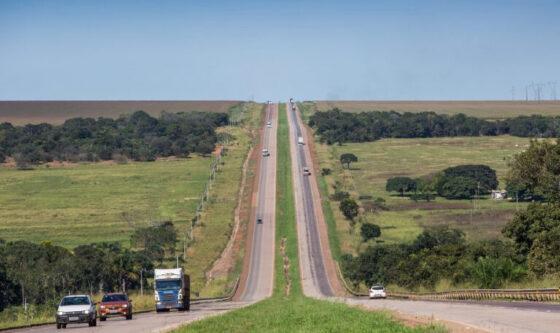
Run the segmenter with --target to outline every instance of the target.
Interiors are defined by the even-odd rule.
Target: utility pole
[[[143,290],[143,272],[144,268],[141,268],[140,273],[140,286],[141,296],[143,296],[144,295]]]

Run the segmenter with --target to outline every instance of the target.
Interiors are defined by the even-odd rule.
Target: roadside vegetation
[[[342,136],[332,140],[341,128],[349,135],[361,134],[360,125],[367,131],[383,129],[383,118],[387,113],[360,114],[356,117],[330,110],[334,118],[317,120],[312,114],[314,105],[307,103],[302,107],[311,125],[322,128],[318,140],[339,145],[317,144],[317,151],[326,188],[321,192],[329,201],[341,247],[340,265],[347,279],[359,290],[377,282],[387,284],[391,290],[439,291],[459,288],[552,287],[557,285],[560,270],[551,255],[555,243],[551,238],[536,235],[552,234],[560,221],[555,212],[552,189],[557,188],[560,173],[554,161],[558,145],[550,140],[533,141],[507,135],[483,136],[471,131],[472,137],[378,139],[384,135],[362,137],[355,140],[375,142],[345,143],[355,139]],[[393,117],[387,133],[397,137],[418,136],[409,120],[420,121],[435,115],[419,113]],[[546,121],[544,117],[532,116],[493,122],[497,126],[512,126],[522,136],[550,136],[557,132],[534,132],[532,120]],[[506,188],[510,200],[492,200],[489,191]],[[463,126],[486,126],[490,122],[466,117]],[[545,126],[537,127],[547,130],[557,125],[557,120],[550,118]],[[419,136],[432,136],[433,123],[428,123],[428,132]],[[526,201],[543,202],[527,206]],[[339,117],[352,120],[346,124]],[[457,135],[452,132],[444,135]]]
[[[316,300],[303,296],[299,276],[299,268],[296,227],[288,135],[288,125],[285,105],[281,104],[279,110],[278,146],[277,205],[276,237],[277,245],[274,295],[270,298],[248,307],[194,323],[177,330],[176,332],[324,332],[362,332],[366,331],[387,332],[445,332],[441,326],[422,326],[414,328],[407,327],[397,322],[386,313],[366,311],[340,303]],[[286,247],[285,254],[281,251],[282,239]],[[289,265],[285,271],[287,258]]]
[[[153,308],[150,280],[153,268],[174,266],[176,261],[185,266],[191,277],[193,297],[223,296],[234,286],[238,270],[208,283],[206,273],[223,250],[231,234],[242,170],[251,138],[250,131],[258,121],[262,106],[250,103],[237,114],[236,126],[223,126],[216,129],[216,137],[223,148],[222,155],[213,181],[209,184],[211,158],[203,156],[161,159],[154,162],[104,163],[81,163],[55,167],[39,166],[33,170],[23,171],[8,167],[0,168],[0,201],[3,207],[0,225],[3,231],[0,243],[0,325],[9,326],[2,319],[23,325],[52,320],[53,311],[61,295],[76,292],[93,294],[124,289],[133,293],[139,289],[141,272],[147,297],[140,300],[137,310],[148,304]],[[202,207],[196,224],[191,224],[205,186],[209,186],[207,199]],[[24,298],[29,311],[23,312]]]

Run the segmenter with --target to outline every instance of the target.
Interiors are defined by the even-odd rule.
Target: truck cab
[[[190,280],[189,276],[185,274],[183,268],[177,268],[175,269],[155,269],[154,274],[154,284],[156,307],[156,312],[168,311],[171,309],[176,309],[180,311],[190,311]]]

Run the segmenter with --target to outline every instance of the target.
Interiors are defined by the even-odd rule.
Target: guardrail
[[[437,301],[454,300],[513,300],[522,301],[551,302],[560,301],[560,289],[556,288],[544,288],[540,289],[470,289],[449,291],[428,293],[400,292],[395,292],[387,291],[387,297],[413,300],[433,300]],[[365,297],[369,294],[356,291],[349,287],[343,275],[337,262],[336,261],[337,272],[346,290],[355,297]]]
[[[426,293],[396,292],[387,292],[388,297],[416,300],[517,300],[543,302],[560,301],[560,289],[548,288],[546,289],[474,289]]]

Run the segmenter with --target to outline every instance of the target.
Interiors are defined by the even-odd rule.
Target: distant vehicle
[[[263,219],[261,217],[257,217],[257,224],[262,224],[263,223]]]
[[[56,325],[57,329],[66,328],[67,324],[74,323],[87,323],[91,327],[96,326],[97,320],[96,306],[95,304],[89,295],[68,295],[63,298],[59,304],[56,315]]]
[[[270,154],[267,148],[263,148],[265,149],[262,149],[262,155],[263,157],[267,157],[271,155]]]
[[[190,311],[190,277],[184,273],[183,268],[177,268],[175,269],[155,269],[154,274],[155,295],[156,307],[156,312],[168,311],[171,309],[176,309],[180,311]]]
[[[311,175],[311,171],[310,171],[309,167],[303,167],[303,172],[304,176],[306,176]]]
[[[271,104],[273,103],[269,100],[268,99],[267,104],[271,105],[269,104]]]
[[[298,139],[298,144],[303,145],[304,145],[304,140],[302,136],[299,136]]]
[[[372,299],[377,298],[381,298],[385,299],[387,297],[386,292],[384,286],[380,285],[375,285],[371,287],[369,291],[369,298]]]
[[[293,103],[293,98],[290,98],[289,102],[290,100],[290,103]]]
[[[292,111],[296,111],[296,107],[295,103],[292,103]]]
[[[268,121],[267,123],[267,127],[270,127],[268,128],[272,127],[272,125],[271,121]]]
[[[128,298],[127,294],[121,293],[109,293],[104,295],[99,305],[99,317],[100,321],[106,321],[108,317],[113,317],[118,316],[125,317],[127,321],[132,319],[132,301]]]

